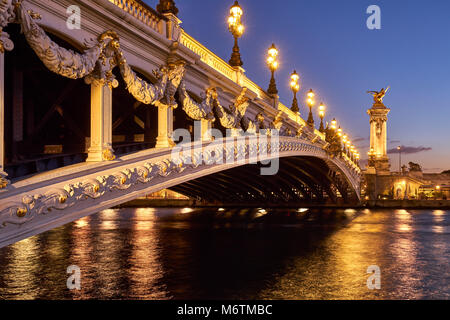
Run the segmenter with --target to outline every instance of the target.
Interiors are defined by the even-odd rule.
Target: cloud
[[[366,139],[362,137],[355,137],[357,138],[353,139],[353,143],[362,142],[360,141],[365,141]]]
[[[430,147],[425,147],[421,146],[417,147],[405,146],[401,146],[401,153],[406,154],[411,154],[418,153],[424,151],[429,151],[433,149]],[[396,148],[392,148],[387,151],[388,154],[394,154],[399,153],[399,150]]]
[[[389,143],[400,143],[400,140],[389,140]]]

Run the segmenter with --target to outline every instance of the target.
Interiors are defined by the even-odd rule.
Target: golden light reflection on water
[[[396,230],[402,232],[410,232],[412,231],[412,227],[410,225],[406,224],[396,224]]]
[[[74,300],[83,297],[84,298],[92,298],[91,294],[93,287],[93,282],[86,280],[95,274],[95,266],[92,262],[94,254],[91,240],[93,236],[92,223],[92,216],[88,216],[77,220],[74,224],[75,228],[72,228],[71,237],[73,240],[74,245],[71,247],[71,251],[69,261],[70,264],[80,266],[81,270],[81,291],[72,291]]]
[[[40,283],[38,277],[39,263],[34,257],[35,252],[38,251],[37,237],[32,237],[16,243],[10,246],[10,262],[4,267],[2,269],[4,280],[12,290],[11,294],[13,295],[15,299],[34,299],[38,297],[40,292]]]
[[[128,276],[132,283],[130,295],[134,298],[155,299],[168,299],[168,294],[163,286],[159,283],[164,275],[164,271],[160,261],[160,257],[161,249],[159,243],[159,233],[157,228],[154,228],[155,218],[154,209],[142,208],[136,210],[131,232],[131,242],[132,246],[131,253],[129,260],[130,268],[127,270]],[[158,291],[153,289],[159,287]]]
[[[117,218],[119,213],[118,214],[118,209],[110,209],[99,212],[99,215],[102,222],[101,223],[100,228],[104,230],[113,230],[117,229],[118,225],[119,222]]]
[[[383,224],[381,218],[374,218],[368,224],[365,217],[372,213],[366,211],[362,216],[358,217],[348,226],[326,239],[321,246],[328,249],[324,252],[316,250],[310,256],[298,258],[289,269],[291,270],[278,278],[274,288],[262,291],[260,298],[265,298],[269,297],[287,299],[355,299],[365,297],[377,298],[376,293],[369,291],[366,285],[368,275],[366,273],[368,266],[382,263],[384,251],[387,244],[383,238],[379,239],[377,235],[387,231],[387,226]],[[345,210],[344,215],[354,215],[356,211],[350,210]],[[277,292],[279,296],[273,297],[273,292]],[[305,272],[305,265],[309,266]]]
[[[287,299],[375,299],[379,298],[406,299],[422,298],[433,291],[433,297],[450,297],[445,290],[445,276],[449,259],[448,235],[449,231],[448,212],[442,211],[375,210],[327,212],[318,217],[314,211],[310,216],[314,221],[306,227],[294,228],[261,225],[261,230],[243,231],[226,220],[226,216],[234,217],[246,210],[236,209],[218,213],[212,209],[218,220],[200,228],[197,224],[190,224],[183,209],[162,210],[150,208],[107,210],[2,249],[0,255],[2,270],[0,274],[0,297],[27,299],[40,298],[118,298],[161,299],[196,296],[197,290],[203,294],[232,291],[232,297],[240,298]],[[80,266],[82,274],[82,290],[69,292],[65,286],[66,276],[65,269],[72,264]],[[381,291],[368,290],[366,267],[377,264],[381,269]],[[266,241],[267,232],[274,228],[281,228],[279,235],[295,234],[295,238],[282,238],[277,244],[277,236]],[[214,282],[224,276],[221,265],[225,265],[230,281]],[[171,214],[185,220],[161,219]],[[265,256],[270,249],[267,245],[274,242],[272,256]],[[231,284],[235,279],[240,285],[236,290]],[[285,254],[278,254],[290,246],[292,250]],[[250,278],[258,278],[257,285],[251,282]],[[239,265],[239,272],[233,270],[234,265]],[[286,239],[302,240],[286,243]],[[267,267],[275,261],[275,268]],[[218,282],[224,287],[215,287]],[[232,262],[235,257],[239,263]]]
[[[442,226],[432,226],[432,231],[435,233],[446,233],[446,231],[444,227]]]
[[[441,210],[435,210],[432,212],[433,216],[433,221],[437,222],[441,222],[445,220],[445,211]]]
[[[400,210],[395,210],[395,217],[400,220],[411,220],[411,213],[406,210],[402,209],[398,209]]]

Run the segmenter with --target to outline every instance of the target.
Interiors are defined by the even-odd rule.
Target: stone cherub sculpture
[[[387,88],[383,88],[379,91],[367,91],[367,93],[371,93],[374,99],[374,103],[379,104],[383,104],[383,99],[390,87],[388,86]]]

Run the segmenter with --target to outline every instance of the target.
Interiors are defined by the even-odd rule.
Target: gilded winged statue
[[[383,99],[390,87],[389,86],[385,89],[386,88],[383,88],[379,91],[368,91],[366,92],[372,94],[375,103],[381,104],[383,103]]]

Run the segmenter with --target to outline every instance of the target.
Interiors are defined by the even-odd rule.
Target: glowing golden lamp
[[[342,141],[345,143],[347,140],[347,135],[344,134],[342,138]]]
[[[318,109],[319,111],[319,117],[322,118],[324,117],[325,113],[325,105],[322,103],[321,102]]]
[[[310,89],[307,94],[307,104],[311,107],[314,103],[314,99],[313,99],[315,95],[312,89]]]
[[[245,29],[243,25],[241,24],[239,24],[237,28],[237,33],[242,36],[243,32],[244,34],[244,29]]]
[[[335,118],[333,118],[333,120],[331,122],[331,127],[334,131],[337,127],[337,122]]]
[[[268,53],[267,63],[269,67],[272,71],[275,71],[278,67],[278,62],[276,59],[276,58],[278,55],[278,51],[273,43],[272,46],[269,48]]]
[[[346,145],[348,147],[352,146],[351,145],[351,141],[349,140],[347,140]]]
[[[241,7],[239,6],[238,1],[235,1],[234,5],[230,8],[230,15],[228,19],[229,29],[232,34],[236,37],[241,37],[243,34],[245,29],[243,25],[241,23],[241,16],[243,15],[243,11]]]
[[[342,129],[339,127],[337,131],[338,136],[341,137],[342,135]]]
[[[234,5],[230,8],[230,16],[235,17],[241,17],[243,15],[243,11],[238,2],[239,1],[235,1]]]
[[[276,48],[274,44],[271,44],[273,45],[269,48],[268,52],[269,56],[274,58],[274,59],[276,58],[278,54],[278,50]]]
[[[293,91],[298,92],[300,90],[300,86],[298,82],[300,78],[295,69],[291,75],[291,81],[290,85]]]
[[[440,190],[440,186],[438,184],[436,187],[436,190]]]

